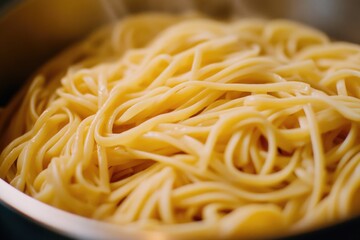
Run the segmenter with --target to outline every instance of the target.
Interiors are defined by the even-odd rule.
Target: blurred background
[[[85,36],[96,27],[115,20],[127,14],[135,13],[143,11],[157,11],[180,12],[190,10],[196,10],[217,18],[222,18],[232,16],[270,18],[285,18],[300,21],[320,29],[326,32],[335,39],[360,43],[360,33],[359,29],[360,21],[360,1],[354,0],[226,0],[96,0],[0,0],[0,106],[4,106],[13,94],[37,67],[65,47]]]

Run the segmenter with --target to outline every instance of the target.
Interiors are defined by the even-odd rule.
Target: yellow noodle
[[[227,237],[267,237],[273,234],[288,234],[343,220],[359,214],[360,184],[360,47],[356,44],[332,42],[321,32],[294,22],[283,20],[270,21],[241,19],[222,21],[196,16],[148,13],[125,18],[110,26],[105,27],[43,66],[35,75],[32,82],[2,112],[0,123],[1,134],[0,177],[27,194],[50,205],[73,213],[118,225],[134,231],[162,231],[176,237],[200,238]]]

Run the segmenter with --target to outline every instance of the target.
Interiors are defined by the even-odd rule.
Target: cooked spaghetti
[[[41,201],[58,208],[87,217],[113,223],[130,230],[159,231],[182,237],[247,237],[300,231],[345,219],[360,213],[360,46],[353,44],[330,41],[326,35],[314,29],[289,21],[238,20],[220,21],[197,16],[181,16],[162,14],[145,14],[126,18],[115,24],[104,28],[51,61],[38,71],[31,82],[3,113],[0,166],[0,176],[16,188]]]

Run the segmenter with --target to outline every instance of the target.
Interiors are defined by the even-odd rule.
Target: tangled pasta
[[[4,112],[1,144],[0,177],[28,195],[55,207],[87,217],[109,222],[131,230],[161,231],[180,237],[247,237],[301,231],[348,218],[360,213],[360,46],[351,43],[331,42],[325,34],[311,28],[289,21],[238,20],[220,21],[198,16],[182,16],[162,14],[144,14],[126,18],[111,26],[105,27],[51,61],[38,71],[24,94],[17,97],[20,102],[16,108],[16,99]]]

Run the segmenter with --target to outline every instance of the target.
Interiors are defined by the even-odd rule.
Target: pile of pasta
[[[16,188],[45,203],[75,214],[115,224],[130,231],[159,231],[179,237],[249,237],[298,232],[344,220],[360,213],[360,47],[355,44],[331,41],[324,33],[298,23],[282,20],[235,19],[220,21],[201,16],[149,13],[128,17],[101,29],[46,64],[36,73],[31,81],[4,112],[1,141],[0,176]]]

